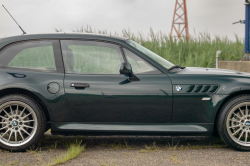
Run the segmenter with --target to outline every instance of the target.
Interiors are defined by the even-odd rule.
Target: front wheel
[[[234,98],[229,101],[222,109],[218,118],[218,132],[222,140],[229,146],[237,150],[244,151],[250,151],[250,95],[242,95]]]
[[[45,130],[45,126],[46,122],[45,117],[39,105],[29,97],[21,95],[9,95],[0,99],[0,148],[10,151],[21,151],[25,150],[34,145],[36,145],[42,136]]]

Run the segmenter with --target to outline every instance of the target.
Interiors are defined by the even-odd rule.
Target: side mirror
[[[131,65],[128,63],[121,63],[120,68],[120,74],[122,74],[130,77],[131,75],[132,77],[132,73],[133,74]]]
[[[139,79],[133,74],[132,67],[130,63],[124,63],[126,62],[122,63],[121,62],[120,69],[120,74],[122,74],[129,77],[129,79],[127,80],[132,81],[139,81]]]

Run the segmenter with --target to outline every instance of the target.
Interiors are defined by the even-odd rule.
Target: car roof
[[[123,42],[129,39],[130,38],[119,37],[121,36],[116,36],[105,34],[84,33],[67,33],[57,32],[59,33],[55,33],[37,34],[28,34],[16,36],[8,37],[0,39],[0,49],[11,43],[22,41],[30,40],[49,39],[84,39],[101,40],[106,40],[116,42]]]

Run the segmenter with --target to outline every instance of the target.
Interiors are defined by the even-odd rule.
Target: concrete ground
[[[26,152],[22,152],[14,153],[2,151],[0,153],[0,165],[46,165],[54,160],[58,155],[66,154],[67,150],[67,145],[71,142],[77,140],[82,140],[82,143],[87,145],[84,152],[83,152],[77,157],[61,165],[73,165],[80,166],[85,165],[104,166],[137,165],[200,165],[198,166],[207,165],[239,165],[244,166],[250,165],[250,152],[240,152],[229,148],[219,139],[215,137],[179,137],[137,136],[91,136],[87,137],[79,136],[72,137],[56,136],[52,136],[51,134],[47,133],[37,149],[33,148]]]

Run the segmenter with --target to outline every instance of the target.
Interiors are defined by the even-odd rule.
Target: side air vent
[[[187,89],[187,91],[185,92],[192,93],[214,93],[218,90],[219,86],[217,85],[190,85]]]
[[[191,85],[188,89],[187,92],[191,93],[194,89],[195,87],[195,85]]]
[[[204,85],[201,91],[203,93],[207,93],[208,91],[211,87],[211,85]]]
[[[212,86],[209,90],[210,93],[214,93],[218,90],[219,86]]]
[[[200,92],[203,87],[203,85],[196,85],[193,92],[198,93]]]

